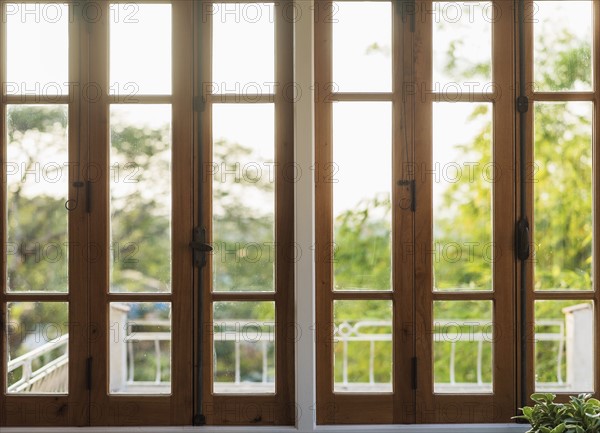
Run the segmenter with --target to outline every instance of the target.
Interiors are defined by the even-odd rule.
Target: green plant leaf
[[[536,402],[539,403],[546,403],[553,402],[555,396],[554,394],[544,393],[535,393],[531,395],[531,399]]]
[[[596,407],[600,407],[600,400],[598,400],[594,398],[590,398],[587,402],[591,405]]]

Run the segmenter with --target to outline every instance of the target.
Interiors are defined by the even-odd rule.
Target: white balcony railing
[[[215,342],[234,342],[233,360],[228,360],[228,366],[233,372],[231,381],[216,382],[214,386],[215,392],[274,392],[274,379],[268,357],[273,355],[268,344],[274,344],[273,323],[229,321],[222,322],[215,329],[213,337]],[[383,382],[377,380],[376,362],[378,342],[392,342],[392,323],[387,321],[366,321],[346,322],[337,325],[334,337],[337,346],[336,357],[341,357],[341,373],[335,376],[342,379],[335,382],[335,389],[339,392],[388,392],[392,390],[391,380]],[[435,382],[435,392],[466,392],[479,393],[492,391],[492,383],[484,380],[484,344],[492,342],[491,328],[475,324],[485,324],[476,320],[446,320],[437,322],[433,334],[433,342],[450,344],[448,360],[448,380]],[[537,342],[551,342],[556,345],[556,355],[554,363],[556,382],[536,382],[537,390],[580,390],[576,370],[591,371],[591,367],[580,363],[593,363],[593,356],[581,356],[581,347],[587,340],[580,335],[590,325],[568,315],[575,312],[587,321],[587,309],[579,307],[565,311],[566,320],[543,320],[536,322],[537,328],[551,330],[555,332],[537,332],[535,336]],[[68,335],[65,335],[8,362],[8,375],[22,369],[20,378],[9,386],[8,393],[66,393],[68,386]],[[124,346],[124,351],[118,364],[123,370],[124,388],[142,388],[160,387],[170,390],[170,383],[163,379],[161,342],[171,341],[170,329],[164,332],[132,332],[132,326],[126,327],[131,334],[118,343]],[[458,345],[467,341],[477,343],[476,380],[468,383],[457,381],[456,353]],[[134,345],[138,342],[152,342],[154,350],[154,381],[135,381]],[[354,342],[363,342],[369,351],[363,355],[368,359],[367,381],[359,383],[350,380],[351,357],[349,353],[349,345]],[[242,345],[251,344],[262,356],[260,371],[256,371],[251,381],[242,378]],[[169,321],[135,321],[136,328],[169,326]],[[266,329],[269,325],[272,331],[255,333],[248,339],[247,328]],[[44,360],[51,352],[55,354],[61,350],[61,355],[44,364]],[[469,332],[456,332],[462,327],[469,327]],[[217,362],[216,350],[213,355],[215,366]],[[566,369],[567,377],[562,374]],[[34,365],[41,365],[34,370]]]
[[[8,362],[7,371],[9,376],[18,374],[20,369],[20,378],[8,387],[8,393],[66,393],[68,389],[68,335],[63,335]],[[52,360],[48,361],[45,359],[58,352],[59,356],[54,356]]]

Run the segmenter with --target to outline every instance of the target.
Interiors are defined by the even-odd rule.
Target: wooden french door
[[[295,394],[294,341],[300,337],[294,319],[294,263],[299,253],[293,243],[293,210],[294,184],[302,174],[293,163],[293,100],[299,96],[293,83],[292,62],[293,38],[293,4],[288,0],[281,2],[199,2],[196,15],[199,26],[196,89],[197,130],[200,153],[198,164],[199,201],[197,239],[199,243],[198,262],[201,293],[196,307],[199,312],[201,336],[199,344],[200,388],[197,404],[196,423],[236,425],[294,425],[297,413],[294,403]]]
[[[192,423],[193,398],[193,269],[190,245],[193,233],[193,24],[193,2],[2,2],[1,79],[3,84],[0,114],[2,161],[2,234],[3,238],[1,307],[3,327],[0,424],[10,426],[92,425],[183,425]]]
[[[531,224],[530,256],[523,264],[525,287],[524,306],[527,319],[524,332],[526,382],[521,384],[524,404],[530,404],[529,397],[534,392],[555,393],[558,401],[567,402],[570,395],[581,393],[598,394],[600,371],[598,340],[600,333],[598,317],[598,243],[596,238],[598,223],[598,139],[600,92],[600,1],[555,2],[553,1],[522,1],[521,29],[523,41],[522,62],[523,97],[528,99],[528,108],[522,115],[524,165],[524,218]]]
[[[324,424],[345,423],[421,423],[508,422],[516,412],[516,311],[514,229],[516,223],[514,121],[514,11],[512,2],[359,2],[319,2],[315,32],[317,99],[316,103],[317,297],[318,343],[317,366],[318,423]]]
[[[414,338],[412,229],[414,222],[412,189],[413,180],[409,177],[411,112],[405,97],[411,70],[408,62],[412,35],[407,14],[403,14],[403,2],[328,2],[318,2],[315,12],[316,148],[315,180],[316,184],[317,336],[317,423],[322,424],[385,424],[414,422]]]
[[[70,20],[76,9],[69,3],[9,2],[1,1],[0,54],[1,61],[0,152],[2,184],[0,204],[0,229],[2,244],[0,275],[0,324],[2,331],[0,350],[0,426],[16,426],[86,425],[89,411],[89,395],[86,389],[86,360],[88,356],[88,281],[86,276],[90,263],[86,247],[88,224],[84,191],[79,188],[87,155],[87,145],[80,142],[86,133],[84,120],[88,114],[81,88],[71,84],[80,81],[79,61],[84,57],[85,32],[80,20]]]
[[[2,58],[8,60],[0,76],[5,83],[1,108],[3,189],[2,211],[9,214],[0,227],[9,248],[3,254],[2,317],[8,331],[2,345],[2,425],[75,425],[294,424],[294,341],[301,337],[294,321],[293,270],[297,252],[293,242],[293,185],[303,173],[293,163],[293,101],[299,96],[292,80],[292,2],[149,1],[145,2],[13,3],[3,1]],[[26,16],[47,45],[26,45],[15,55],[19,40],[33,40]],[[55,184],[57,157],[70,169],[61,191]],[[69,248],[58,262],[54,256],[38,265],[40,255],[57,254],[50,241]],[[36,29],[35,23],[49,22],[54,7],[64,15],[58,25]],[[53,336],[46,346],[38,342],[45,332]],[[36,172],[39,158],[49,174]],[[24,84],[43,88],[32,95]],[[15,169],[24,157],[24,175]],[[51,178],[40,187],[40,176]],[[48,404],[48,415],[38,409]],[[52,150],[51,161],[42,160]]]
[[[98,175],[91,184],[91,214],[90,243],[97,247],[98,255],[90,274],[91,304],[91,402],[98,407],[98,413],[90,412],[91,425],[184,425],[192,422],[193,384],[191,379],[193,362],[192,317],[193,270],[190,245],[193,229],[193,112],[193,86],[191,53],[193,44],[193,4],[189,1],[172,2],[104,2],[96,4],[96,18],[90,26],[91,51],[90,80],[100,91],[97,98],[90,102],[90,161],[98,167]]]
[[[418,367],[416,396],[417,402],[416,418],[419,423],[490,422],[508,422],[516,412],[516,346],[515,233],[516,215],[515,184],[514,108],[516,96],[512,83],[514,70],[514,8],[512,2],[440,2],[418,1],[416,10],[415,51],[415,167],[414,176],[416,188],[415,243],[416,354]]]

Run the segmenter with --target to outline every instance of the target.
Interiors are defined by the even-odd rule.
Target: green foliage
[[[171,194],[169,184],[164,181],[170,178],[171,142],[171,131],[168,122],[157,129],[126,121],[115,113],[111,118],[111,260],[111,290],[118,292],[165,292],[170,290],[171,276],[171,218],[170,214]]]
[[[355,289],[391,290],[391,205],[388,194],[364,200],[356,208],[347,211],[337,217],[335,222],[334,275],[336,289],[341,290]]]
[[[66,292],[68,282],[68,246],[67,228],[64,203],[66,199],[66,191],[57,196],[49,191],[35,192],[36,187],[45,178],[62,178],[60,185],[65,185],[66,169],[61,174],[42,169],[50,163],[63,169],[66,156],[67,142],[67,112],[64,106],[25,106],[10,106],[7,115],[7,130],[9,138],[8,162],[13,173],[7,186],[8,191],[7,264],[7,278],[10,291],[45,291]]]
[[[536,39],[535,67],[536,91],[557,91],[589,89],[591,78],[591,71],[592,51],[590,41],[578,38],[564,27],[558,33],[555,28],[560,26],[559,22],[553,23],[544,23],[543,37]],[[559,48],[560,55],[556,56]],[[553,28],[548,24],[554,24]]]
[[[591,398],[591,394],[581,394],[577,397],[573,396],[570,397],[570,402],[563,404],[554,402],[555,394],[548,394],[536,393],[530,397],[535,403],[534,407],[527,406],[522,409],[523,414],[513,418],[523,419],[529,422],[532,426],[528,433],[597,433],[600,429],[600,403],[597,399]]]
[[[9,142],[13,143],[21,138],[27,131],[36,131],[40,133],[51,133],[57,125],[64,129],[67,127],[67,112],[65,108],[60,106],[11,106],[8,111],[8,132]]]
[[[592,215],[592,148],[591,105],[586,103],[555,103],[551,104],[535,104],[535,153],[534,178],[536,193],[534,199],[535,221],[535,231],[536,289],[580,290],[593,288],[591,279],[593,226]]]
[[[251,149],[229,141],[221,140],[213,145],[213,161],[217,164],[213,178],[213,201],[214,205],[213,220],[213,282],[215,291],[273,291],[274,287],[275,241],[274,234],[274,216],[272,206],[274,202],[274,186],[266,172],[265,161],[256,158]],[[248,162],[263,169],[261,174],[253,173],[245,178],[242,171]]]
[[[449,182],[435,211],[435,244],[434,267],[434,285],[437,290],[492,290],[492,260],[490,247],[492,240],[492,192],[493,182],[487,179],[493,179],[496,175],[487,171],[492,159],[492,124],[487,121],[472,142],[463,144],[457,147],[464,159],[473,163],[470,174],[464,173],[457,182]],[[471,120],[481,117],[491,120],[490,107],[486,104],[476,106],[471,116]],[[459,254],[454,254],[453,249],[454,245]]]

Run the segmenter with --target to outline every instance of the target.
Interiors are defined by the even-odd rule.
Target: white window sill
[[[523,433],[529,429],[528,425],[504,424],[451,424],[443,425],[437,424],[435,425],[407,425],[381,426],[377,425],[361,426],[320,426],[309,432],[312,433],[344,432],[351,433],[389,433],[393,432],[402,433]],[[109,427],[98,427],[66,428],[1,428],[2,433],[65,433],[86,431],[92,433],[102,433],[106,432],[121,433],[172,433],[191,432],[214,433],[264,433],[306,433],[295,428],[265,427]]]

